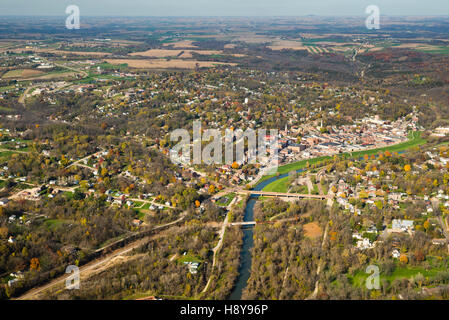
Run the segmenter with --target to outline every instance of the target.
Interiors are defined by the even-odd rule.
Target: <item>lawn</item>
[[[64,195],[70,200],[74,198],[73,197],[74,193],[69,191],[64,191],[63,194]]]
[[[179,263],[190,262],[195,263],[195,262],[199,263],[203,262],[198,257],[190,253],[185,254],[187,255],[183,255],[177,260]]]
[[[229,205],[235,197],[236,195],[236,193],[230,193],[222,197],[217,201],[217,205],[225,207]]]
[[[137,209],[135,209],[136,213],[137,213],[138,219],[143,220],[146,215],[146,213]]]
[[[10,156],[16,153],[12,151],[3,151],[5,152],[0,152],[0,158],[7,158],[12,157]]]
[[[67,222],[66,220],[56,219],[49,219],[45,221],[45,226],[49,229],[55,229]]]
[[[136,208],[140,208],[144,203],[145,202],[135,201],[133,206]]]
[[[287,177],[282,178],[275,181],[269,184],[264,188],[263,187],[263,191],[272,192],[274,192],[287,193],[290,182],[290,177],[287,176]]]
[[[434,269],[428,270],[428,271],[423,268],[419,267],[406,266],[404,267],[397,267],[391,275],[387,276],[380,274],[380,279],[389,281],[390,283],[397,279],[409,279],[416,275],[420,273],[425,277],[432,278],[439,272],[444,270]],[[347,276],[348,278],[354,286],[359,287],[364,285],[369,275],[362,270],[357,272],[354,276]]]
[[[149,210],[151,205],[150,203],[146,203],[140,208],[139,209],[145,210]]]

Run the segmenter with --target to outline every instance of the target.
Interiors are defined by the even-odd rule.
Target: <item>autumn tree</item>
[[[30,262],[30,270],[35,270],[39,271],[40,269],[40,263],[38,258],[32,258]]]

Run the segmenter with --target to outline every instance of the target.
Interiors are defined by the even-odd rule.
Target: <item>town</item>
[[[10,30],[21,30],[17,39],[8,29],[0,38],[0,299],[227,300],[304,300],[448,299],[449,229],[449,108],[446,94],[448,63],[445,23],[435,18],[433,31],[421,31],[418,25],[394,17],[388,18],[381,36],[352,28],[353,18],[338,18],[339,32],[328,33],[336,27],[336,21],[322,21],[309,17],[316,30],[307,22],[292,19],[253,21],[258,31],[248,28],[246,20],[223,19],[220,31],[210,27],[210,19],[177,18],[175,29],[163,19],[138,20],[118,18],[116,23],[88,18],[93,27],[79,30],[76,37],[68,37],[65,29],[52,31],[52,18],[42,20],[38,37],[31,21],[7,22]],[[226,158],[226,148],[213,149],[213,161],[194,161],[191,153],[212,150],[213,142],[230,143],[232,158]],[[67,270],[80,270],[81,289],[66,288]],[[369,289],[365,284],[372,266],[379,268],[379,287]],[[217,140],[196,138],[195,123],[201,123],[200,137],[213,128],[221,135]],[[254,132],[262,151],[253,151],[248,132]],[[394,26],[405,23],[417,36],[405,35]],[[181,131],[191,138],[185,144],[171,137]],[[226,131],[245,133],[226,141]],[[294,34],[291,28],[300,28],[301,32]]]

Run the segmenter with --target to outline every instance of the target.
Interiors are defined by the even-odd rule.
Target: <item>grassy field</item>
[[[16,153],[12,151],[2,151],[4,152],[0,152],[0,158],[7,158],[12,157],[10,156]]]
[[[234,193],[230,193],[222,197],[217,201],[217,205],[225,207],[228,206],[235,197],[237,195]]]
[[[443,55],[449,54],[449,47],[443,46],[437,46],[437,47],[430,49],[419,49],[421,48],[414,49],[417,51],[429,53],[436,54],[445,54]]]
[[[433,278],[438,272],[443,271],[443,270],[434,269],[426,270],[420,267],[410,267],[407,266],[403,267],[397,267],[391,275],[387,276],[381,274],[380,279],[389,281],[390,283],[397,279],[409,279],[421,273],[425,277]],[[364,285],[369,275],[362,270],[356,273],[355,275],[351,276],[347,276],[354,287],[359,287]]]
[[[44,74],[44,72],[38,70],[28,69],[15,69],[17,70],[12,70],[3,75],[3,78],[20,78],[33,77],[38,76]]]
[[[290,183],[289,177],[287,175],[287,177],[277,180],[272,183],[271,183],[264,188],[263,191],[272,192],[278,192],[285,193],[288,191],[288,187]]]
[[[62,225],[63,224],[67,222],[66,220],[56,219],[49,219],[45,221],[45,226],[49,229],[55,229]]]
[[[186,255],[182,255],[177,261],[180,263],[189,262],[196,263],[200,263],[203,261],[196,256],[192,254],[188,253]]]

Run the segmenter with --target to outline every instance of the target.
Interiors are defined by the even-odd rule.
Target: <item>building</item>
[[[412,231],[413,229],[414,221],[412,220],[408,220],[394,219],[392,222],[392,231],[395,232],[403,232]]]
[[[392,252],[392,257],[398,259],[400,258],[400,254],[401,255],[399,250],[398,249],[394,249]]]

